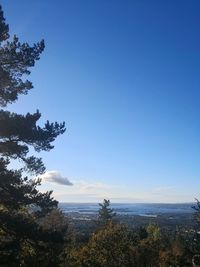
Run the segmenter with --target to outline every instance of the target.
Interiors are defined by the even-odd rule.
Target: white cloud
[[[74,184],[68,180],[70,179],[66,178],[68,177],[64,177],[57,171],[48,171],[46,172],[42,175],[39,177],[41,178],[43,182],[54,183],[62,185],[66,185],[70,186]]]
[[[68,178],[62,177],[60,173],[56,171],[49,171],[42,175],[41,177],[44,182],[41,188],[45,193],[45,191],[53,189],[53,195],[58,201],[63,202],[101,202],[104,198],[109,199],[113,202],[130,203],[152,203],[157,202],[159,203],[188,202],[193,200],[193,198],[189,192],[183,192],[179,190],[175,187],[171,185],[159,185],[156,187],[152,187],[139,188],[130,184],[128,185],[120,183],[118,184],[110,184],[99,181],[85,179],[83,180],[70,178],[70,181]],[[63,185],[74,185],[72,186],[61,186]],[[54,187],[51,183],[55,183]]]

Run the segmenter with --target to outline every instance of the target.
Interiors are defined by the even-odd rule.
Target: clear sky
[[[195,197],[200,198],[200,49],[200,0],[80,0],[42,0],[26,1],[1,0],[1,3],[12,34],[16,33],[22,41],[33,43],[45,38],[46,49],[34,68],[30,77],[36,87],[26,96],[21,97],[17,103],[8,108],[14,111],[24,113],[39,109],[43,115],[41,123],[48,119],[52,121],[66,121],[67,132],[55,142],[55,149],[48,153],[41,153],[48,171],[44,177],[41,190],[53,189],[55,197],[60,201],[79,202],[96,202],[108,197],[113,202],[180,202],[193,201]],[[68,180],[74,184],[67,186]]]

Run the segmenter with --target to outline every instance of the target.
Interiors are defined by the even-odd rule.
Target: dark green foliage
[[[138,231],[138,235],[140,240],[147,238],[148,236],[147,230],[143,227],[139,227]]]
[[[2,157],[0,160],[0,193],[1,191],[0,198],[0,203],[2,207],[6,210],[13,209],[11,210],[16,211],[21,208],[33,205],[36,207],[40,208],[37,212],[38,215],[42,213],[45,208],[46,213],[47,212],[57,205],[57,201],[53,200],[50,192],[42,193],[39,192],[36,187],[41,183],[39,179],[34,180],[30,180],[26,177],[23,178],[21,170],[17,170],[15,171],[6,169],[9,162],[8,159],[6,162]]]
[[[103,204],[99,203],[100,208],[99,209],[99,221],[105,223],[113,219],[116,215],[116,214],[112,208],[110,208],[110,200],[108,200],[104,199]]]
[[[8,24],[5,23],[5,19],[4,16],[1,5],[0,7],[0,22],[1,20],[0,27],[0,42],[4,41],[9,38],[9,29]]]
[[[38,111],[33,114],[28,113],[24,116],[25,115],[19,115],[15,113],[11,113],[7,111],[0,110],[0,152],[2,156],[9,157],[15,159],[20,159],[24,161],[26,169],[37,174],[41,173],[45,170],[41,160],[34,157],[27,157],[29,150],[29,146],[31,146],[38,152],[43,151],[41,150],[47,151],[51,150],[53,147],[52,143],[58,135],[64,133],[65,129],[65,124],[51,123],[47,122],[43,128],[36,125],[37,121],[40,119],[41,115]]]
[[[196,205],[192,207],[195,211],[194,217],[198,225],[200,222],[200,201],[198,199],[194,199],[196,200]]]
[[[199,254],[200,250],[200,202],[197,198],[196,200],[196,205],[192,207],[195,211],[194,215],[194,219],[196,223],[196,230],[194,236],[194,237],[191,243],[193,251],[196,253],[194,254]]]
[[[61,227],[55,229],[50,226],[48,229],[44,227],[43,222],[45,218],[50,216],[51,212],[57,208],[57,202],[51,196],[52,192],[40,193],[37,188],[40,184],[40,179],[28,179],[26,172],[30,172],[37,175],[43,173],[45,169],[41,158],[29,155],[30,146],[37,152],[51,150],[53,147],[52,143],[59,135],[64,133],[65,129],[65,123],[53,123],[47,122],[43,127],[36,125],[41,116],[38,110],[35,114],[28,113],[24,115],[9,112],[2,109],[0,111],[0,260],[1,266],[58,266],[59,262],[59,255],[62,251],[62,247],[64,243],[64,234],[67,229],[66,223]],[[5,21],[1,7],[0,8],[0,106],[3,107],[16,101],[21,94],[26,94],[33,87],[30,81],[24,80],[24,76],[30,74],[29,68],[34,66],[44,48],[44,40],[32,46],[26,43],[20,43],[16,36],[11,40],[9,37],[9,28]],[[22,168],[15,170],[9,169],[9,162],[16,159],[23,163]],[[62,215],[58,215],[60,221]]]
[[[35,61],[39,60],[41,52],[44,50],[44,41],[39,42],[31,46],[27,43],[20,43],[17,37],[15,35],[11,41],[9,38],[9,28],[5,21],[3,14],[2,8],[0,6],[0,105],[4,106],[17,100],[20,94],[26,94],[33,86],[31,82],[23,78],[24,74],[27,75],[31,74],[29,68],[35,66]]]

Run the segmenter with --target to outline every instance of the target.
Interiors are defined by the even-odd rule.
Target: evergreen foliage
[[[99,217],[99,221],[105,223],[113,219],[116,215],[116,214],[112,208],[110,208],[110,200],[103,199],[103,203],[99,203],[100,208],[99,209],[99,214],[98,219]]]
[[[4,18],[2,9],[0,6],[0,104],[1,108],[0,113],[0,214],[0,260],[1,266],[57,266],[57,257],[52,257],[52,251],[49,250],[49,244],[53,242],[55,247],[59,244],[63,243],[63,231],[52,230],[46,229],[39,224],[39,220],[48,215],[51,211],[57,207],[57,202],[51,196],[52,192],[40,193],[36,187],[41,183],[40,179],[29,179],[27,175],[29,173],[36,175],[43,173],[45,169],[42,159],[28,154],[31,147],[37,152],[51,150],[53,147],[52,143],[59,135],[64,133],[65,129],[65,123],[51,123],[48,120],[43,127],[36,125],[41,116],[38,110],[33,114],[28,113],[24,115],[9,112],[3,108],[16,101],[21,94],[26,94],[33,86],[31,82],[24,77],[30,74],[30,67],[33,67],[44,49],[44,41],[39,42],[31,46],[27,43],[20,43],[16,35],[11,39],[9,35],[9,27]],[[10,169],[8,164],[12,161],[17,159],[22,163],[22,167],[16,170]],[[37,259],[37,254],[41,257]],[[34,264],[36,258],[37,260]]]

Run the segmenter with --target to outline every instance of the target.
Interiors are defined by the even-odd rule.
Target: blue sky
[[[21,1],[1,0],[3,9],[12,34],[16,33],[22,41],[32,43],[45,38],[46,48],[30,77],[36,87],[26,96],[21,97],[17,103],[9,107],[12,111],[24,113],[39,109],[43,115],[41,123],[48,119],[52,121],[66,121],[67,132],[55,142],[55,149],[48,153],[41,153],[49,173],[44,177],[41,190],[54,189],[54,195],[59,201],[82,202],[96,202],[108,197],[113,202],[180,202],[193,201],[195,197],[200,197],[200,77],[199,73],[200,67],[200,2],[196,0],[191,1],[187,0],[151,0],[100,0],[65,0],[60,1],[50,0]],[[59,184],[60,178],[69,180],[74,185]],[[50,175],[56,175],[51,179],[47,179]]]

